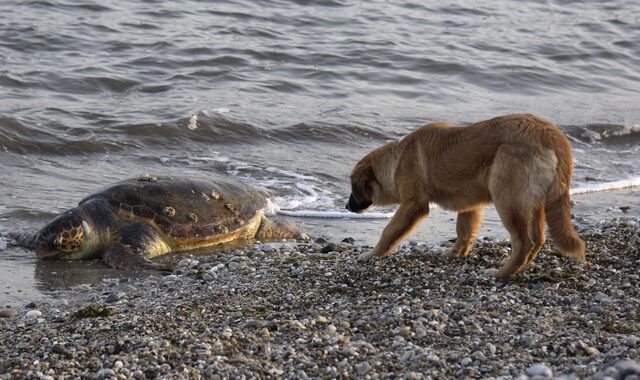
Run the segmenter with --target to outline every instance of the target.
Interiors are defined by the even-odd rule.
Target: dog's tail
[[[585,248],[584,243],[577,234],[571,222],[569,190],[570,179],[572,170],[572,158],[569,150],[569,155],[566,154],[567,150],[563,152],[556,152],[558,162],[556,176],[552,184],[546,193],[545,206],[546,220],[553,240],[563,255],[567,257],[582,261],[585,259]]]

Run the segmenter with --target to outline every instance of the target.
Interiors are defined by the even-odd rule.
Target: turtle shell
[[[245,184],[227,179],[218,179],[212,181],[167,177],[158,177],[144,176],[136,179],[125,180],[89,196],[81,201],[79,205],[96,198],[104,199],[111,207],[115,215],[123,219],[133,220],[149,224],[170,239],[196,245],[204,240],[218,240],[221,236],[236,232],[247,223],[255,222],[255,218],[260,216],[267,204],[265,197],[254,189]]]

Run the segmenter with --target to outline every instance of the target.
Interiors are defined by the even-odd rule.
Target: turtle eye
[[[60,237],[56,236],[52,236],[48,239],[47,244],[49,249],[51,250],[55,250],[59,249],[61,244],[61,240]]]

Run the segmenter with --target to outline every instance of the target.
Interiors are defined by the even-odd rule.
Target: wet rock
[[[26,313],[26,317],[32,319],[40,318],[42,316],[42,312],[38,310],[30,310],[30,311]]]
[[[12,318],[16,316],[17,316],[18,313],[17,310],[9,308],[5,309],[0,309],[0,318]]]
[[[321,249],[321,253],[328,253],[338,251],[338,245],[334,243],[328,243]]]
[[[526,373],[528,376],[535,377],[550,378],[554,375],[553,374],[552,370],[547,366],[545,364],[537,363],[538,364],[534,364],[527,368]]]

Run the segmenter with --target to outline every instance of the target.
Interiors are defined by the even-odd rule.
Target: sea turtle
[[[267,199],[254,189],[234,180],[217,178],[213,181],[145,175],[139,178],[125,180],[84,198],[77,206],[59,215],[35,234],[14,236],[17,244],[35,249],[38,258],[81,259],[102,258],[110,266],[122,270],[151,269],[169,269],[164,266],[149,259],[171,252],[211,246],[244,238],[268,239],[273,238],[284,238],[309,239],[284,220],[269,220],[264,216]]]

